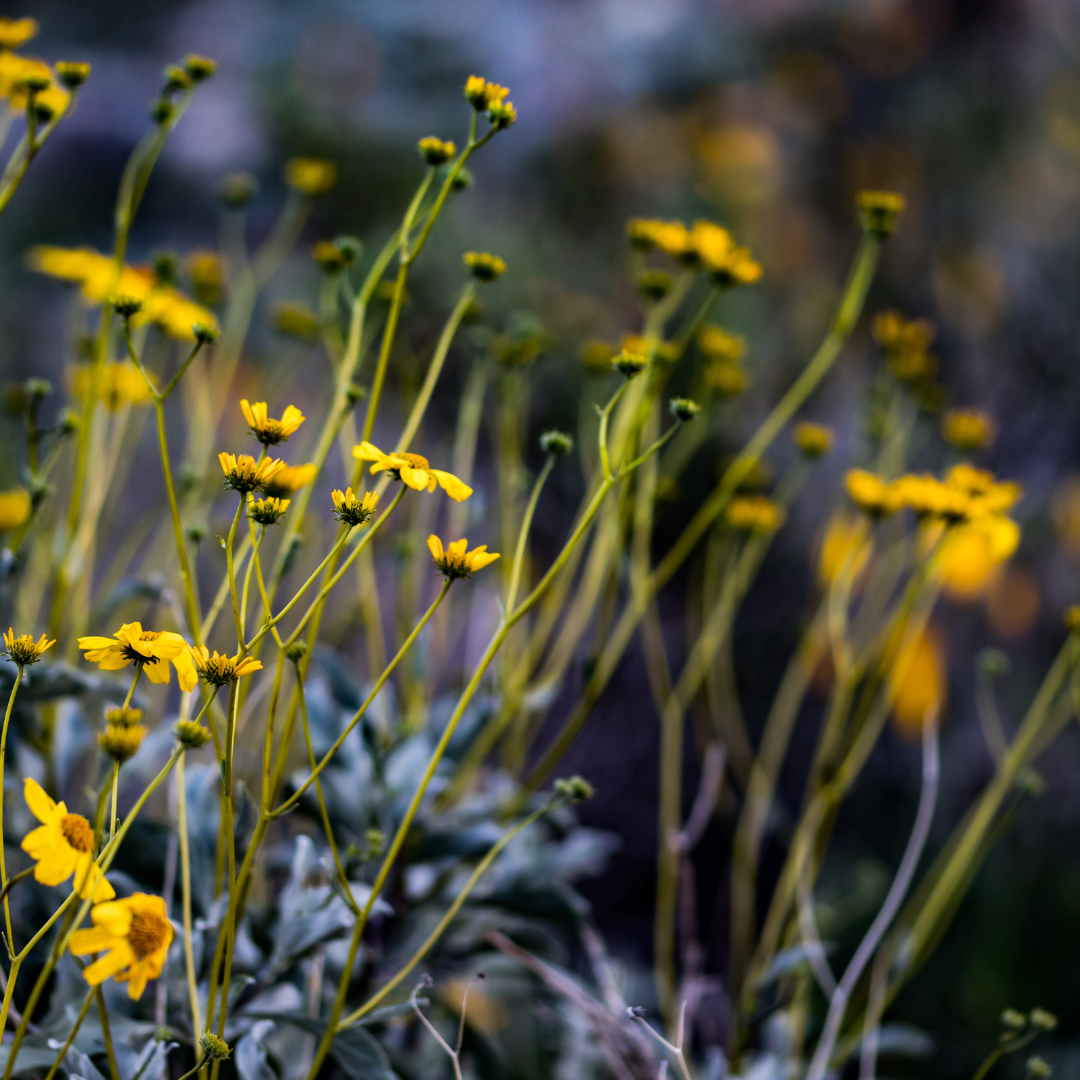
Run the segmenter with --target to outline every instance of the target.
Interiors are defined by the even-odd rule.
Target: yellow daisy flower
[[[24,782],[24,797],[31,812],[43,824],[26,835],[20,847],[36,862],[33,876],[39,883],[49,886],[58,886],[75,874],[74,885],[83,900],[88,898],[93,886],[94,902],[110,900],[115,896],[114,890],[93,861],[94,836],[92,827],[84,816],[69,813],[64,802],[55,803],[34,779],[26,778]]]
[[[123,625],[113,637],[93,636],[79,637],[78,646],[86,653],[86,659],[107,671],[120,670],[132,662],[142,665],[149,680],[157,684],[168,684],[170,680],[169,661],[176,667],[180,688],[185,692],[194,689],[197,679],[186,642],[179,634],[172,632],[144,631],[138,621]]]
[[[190,649],[190,655],[199,675],[207,682],[220,687],[235,681],[241,677],[262,669],[261,662],[250,657],[241,659],[220,654],[215,650],[212,655],[205,645]]]
[[[290,405],[286,408],[280,420],[276,420],[268,416],[268,407],[266,402],[257,402],[252,405],[244,398],[239,405],[255,438],[266,446],[275,445],[287,440],[299,427],[306,419],[297,407]]]
[[[500,558],[500,554],[487,552],[486,544],[467,552],[468,540],[462,539],[451,543],[445,548],[439,538],[433,534],[428,537],[428,546],[437,567],[442,574],[452,580],[465,578]]]
[[[31,634],[15,636],[12,627],[4,634],[3,639],[5,647],[4,653],[21,667],[29,666],[41,660],[44,653],[55,643],[55,639],[49,640],[44,633],[36,642]]]
[[[370,472],[389,471],[408,486],[419,491],[433,491],[436,486],[441,486],[451,498],[457,501],[464,501],[471,496],[474,490],[458,478],[447,472],[430,468],[428,459],[420,455],[408,453],[384,453],[372,444],[366,441],[353,448],[353,456],[360,460],[373,461]]]
[[[225,485],[243,494],[263,488],[280,472],[286,468],[285,463],[279,459],[265,458],[259,462],[249,455],[235,455],[223,452],[218,455],[225,478]]]
[[[91,912],[93,927],[72,932],[69,948],[73,955],[80,956],[96,953],[107,953],[84,969],[83,976],[89,984],[96,986],[113,976],[117,982],[128,982],[129,997],[137,1001],[144,992],[147,982],[160,976],[174,933],[163,898],[142,893],[136,893],[129,897],[95,905]]]

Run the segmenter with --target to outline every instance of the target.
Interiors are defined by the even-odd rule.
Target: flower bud
[[[308,654],[308,645],[306,640],[300,639],[288,646],[285,651],[286,657],[289,661],[295,664],[301,661]]]
[[[256,179],[249,174],[240,172],[231,174],[224,179],[219,190],[219,197],[224,205],[231,209],[241,209],[250,203],[255,197],[258,188]]]
[[[178,742],[187,749],[198,750],[211,741],[211,734],[207,728],[194,721],[178,721],[173,727],[173,732]]]
[[[229,1057],[231,1051],[227,1043],[217,1035],[209,1031],[205,1031],[200,1037],[199,1044],[204,1056],[218,1060],[223,1060]]]
[[[444,140],[431,136],[419,139],[418,149],[427,164],[433,167],[440,166],[451,160],[456,154],[456,146],[453,141]]]
[[[216,61],[196,54],[191,54],[186,57],[183,63],[183,67],[192,81],[198,83],[206,80],[214,75],[216,70]]]
[[[834,440],[833,432],[828,428],[821,425],[805,423],[797,426],[794,433],[794,440],[801,453],[808,458],[818,458],[826,454],[831,450]]]
[[[573,777],[557,780],[553,786],[558,795],[572,802],[577,802],[592,798],[595,790],[591,784],[581,776],[577,775]]]
[[[905,198],[898,193],[883,191],[861,191],[857,198],[860,222],[864,231],[880,240],[887,239],[894,232],[897,220],[905,207]]]
[[[55,65],[56,73],[60,81],[69,89],[75,89],[85,83],[90,74],[91,68],[90,63],[61,61]]]
[[[99,744],[104,752],[119,764],[131,758],[137,753],[148,730],[145,726],[140,725],[128,726],[117,724],[108,724],[105,731],[98,735]]]
[[[674,418],[682,422],[687,422],[694,419],[701,412],[701,406],[690,399],[684,398],[672,398],[669,403],[670,410]]]
[[[624,350],[612,359],[612,366],[628,379],[632,378],[643,372],[648,365],[648,358],[642,355]]]
[[[490,282],[495,280],[505,272],[506,265],[503,259],[498,256],[483,252],[467,252],[463,257],[464,262],[476,280],[483,282]]]
[[[558,456],[565,456],[571,452],[573,445],[573,440],[569,434],[556,430],[552,430],[542,434],[540,441],[541,447],[546,452]]]
[[[129,319],[140,311],[143,306],[142,300],[129,296],[117,296],[112,302],[112,306],[115,312],[124,319]]]

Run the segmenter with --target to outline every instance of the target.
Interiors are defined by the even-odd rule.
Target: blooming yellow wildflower
[[[759,264],[753,260],[747,248],[737,246],[727,230],[710,222],[699,220],[694,223],[689,235],[689,244],[683,259],[693,265],[698,265],[710,274],[717,283],[726,287],[753,283],[759,280],[762,272]]]
[[[27,834],[20,847],[36,862],[33,876],[39,883],[55,887],[74,875],[74,887],[83,899],[89,898],[92,889],[95,902],[112,899],[115,894],[112,887],[93,863],[94,836],[92,827],[84,816],[68,813],[65,802],[55,803],[34,779],[26,778],[24,782],[24,797],[30,811],[42,824]]]
[[[645,219],[632,219],[628,222],[627,231],[629,240],[632,246],[643,251],[658,249],[675,259],[683,259],[691,249],[690,232],[682,222]]]
[[[483,568],[501,557],[499,553],[488,553],[486,544],[469,551],[467,550],[468,542],[463,538],[444,547],[440,539],[433,534],[428,537],[428,546],[436,566],[442,574],[451,580],[462,579]]]
[[[898,510],[901,505],[895,488],[873,473],[859,469],[849,470],[845,477],[845,486],[849,496],[856,505],[871,517],[884,517]]]
[[[7,531],[21,526],[28,519],[31,509],[31,500],[29,492],[24,488],[19,487],[6,491],[0,492],[0,531]]]
[[[943,483],[931,475],[904,474],[890,486],[899,507],[911,509],[919,518],[938,517],[955,522],[964,519],[969,507],[969,500],[966,493]]]
[[[212,655],[205,645],[190,648],[190,655],[199,675],[207,682],[220,687],[263,668],[261,662],[250,657],[240,658],[238,656],[230,657],[220,654],[215,650]]]
[[[826,586],[832,583],[847,564],[853,579],[857,578],[865,567],[871,552],[871,545],[866,543],[867,523],[865,517],[856,516],[849,512],[841,512],[833,515],[826,527],[818,563],[818,577],[821,584]]]
[[[332,495],[335,516],[344,523],[354,527],[364,524],[375,512],[378,499],[376,492],[369,492],[363,495],[361,499],[357,499],[350,486],[343,492],[339,490],[333,490]]]
[[[37,21],[31,18],[10,19],[5,17],[0,19],[0,50],[10,51],[18,48],[37,35],[39,27]]]
[[[119,670],[134,662],[142,667],[150,681],[157,684],[168,684],[170,680],[169,661],[176,667],[180,688],[185,691],[193,690],[197,681],[189,656],[187,644],[179,634],[172,632],[144,631],[139,621],[122,625],[113,637],[87,636],[78,638],[78,645],[85,653],[86,659],[107,671]]]
[[[784,508],[765,496],[759,495],[745,495],[732,498],[725,511],[725,518],[733,529],[755,532],[771,532],[781,528],[786,516]]]
[[[482,77],[474,75],[467,79],[464,89],[464,96],[478,112],[488,109],[494,105],[502,103],[509,93],[509,89],[487,81]]]
[[[426,163],[434,167],[444,164],[456,155],[456,146],[453,141],[445,141],[433,136],[420,138],[418,145],[418,149]]]
[[[142,306],[131,318],[132,327],[153,322],[172,337],[189,341],[196,341],[195,323],[216,331],[220,328],[212,311],[196,303],[175,288],[162,284],[150,267],[123,266],[117,276],[112,258],[102,255],[90,248],[69,248],[37,246],[28,253],[28,263],[32,270],[80,284],[82,297],[89,304],[99,304],[120,296],[143,302]]]
[[[147,382],[131,362],[105,363],[98,371],[98,392],[100,399],[110,411],[116,411],[126,404],[138,405],[152,402],[153,396]],[[74,372],[71,383],[73,393],[81,399],[89,392],[93,376],[92,366],[80,365]]]
[[[744,338],[732,334],[715,324],[706,324],[698,331],[697,340],[699,349],[711,361],[734,364],[740,361],[745,353],[746,343]]]
[[[35,104],[42,107],[53,116],[58,115],[66,109],[70,96],[57,82],[51,68],[41,60],[20,56],[4,49],[0,54],[0,97],[6,98],[12,107],[20,110],[26,108],[30,98],[29,83],[41,87],[34,92]]]
[[[248,494],[248,517],[256,523],[267,527],[278,523],[287,510],[291,500],[273,497],[256,500],[253,494]]]
[[[39,662],[42,658],[44,653],[55,643],[55,639],[50,641],[44,633],[36,642],[31,634],[26,634],[15,637],[12,627],[8,632],[4,633],[3,637],[6,655],[22,668]]]
[[[952,446],[964,453],[973,453],[993,443],[996,436],[996,427],[992,419],[984,413],[973,410],[950,410],[945,415],[942,430],[943,437]]]
[[[103,751],[117,763],[122,763],[135,755],[138,751],[148,731],[146,726],[137,724],[133,725],[117,723],[108,723],[104,732],[98,734],[98,741]]]
[[[998,481],[990,471],[978,469],[966,463],[962,463],[953,467],[946,476],[945,482],[950,488],[964,493],[968,499],[966,509],[967,516],[973,518],[989,514],[1004,514],[1022,497],[1023,488],[1016,482]]]
[[[1020,529],[1016,522],[1002,515],[994,514],[976,518],[952,531],[944,542],[939,556],[938,565],[943,586],[949,595],[960,601],[971,601],[982,595],[990,585],[1002,564],[1010,558],[1017,548],[1020,540]]]
[[[266,458],[258,461],[249,455],[233,455],[222,451],[218,456],[225,478],[225,485],[243,495],[263,488],[280,472],[286,467],[284,462],[278,459]]]
[[[289,186],[305,195],[314,196],[322,193],[333,187],[337,178],[337,170],[335,165],[328,161],[317,159],[297,157],[289,160],[285,167],[285,182]]]
[[[287,440],[306,419],[297,407],[290,405],[286,408],[280,420],[276,420],[268,416],[267,402],[257,402],[252,405],[245,399],[241,399],[240,407],[255,438],[266,446],[275,445]]]
[[[411,488],[420,491],[434,491],[438,485],[455,501],[464,501],[471,496],[474,490],[452,474],[431,468],[427,459],[420,455],[409,453],[398,454],[394,453],[386,454],[367,441],[353,448],[353,456],[359,460],[372,461],[370,472],[388,471]]]
[[[91,911],[92,928],[77,930],[71,934],[70,951],[77,956],[106,953],[84,970],[83,976],[90,985],[95,986],[114,976],[117,982],[128,982],[129,997],[137,1001],[144,992],[147,982],[160,976],[174,933],[163,898],[142,893],[136,893],[128,897],[96,905]]]
[[[294,494],[313,480],[317,472],[317,467],[312,463],[296,466],[287,466],[276,472],[272,478],[264,484],[263,489],[268,497],[280,498]]]
[[[471,251],[464,254],[463,261],[475,278],[482,282],[490,282],[501,276],[506,271],[506,262],[498,256],[485,252],[475,252]]]
[[[945,653],[942,638],[933,628],[929,628],[900,650],[889,666],[888,684],[895,724],[901,735],[917,738],[921,733],[927,712],[942,705],[946,689]]]
[[[830,451],[834,442],[834,435],[831,429],[821,425],[810,423],[802,423],[797,426],[793,434],[794,442],[804,456],[814,458],[822,456]]]

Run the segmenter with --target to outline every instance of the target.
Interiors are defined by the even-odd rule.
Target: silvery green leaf
[[[913,1026],[902,1024],[888,1024],[880,1027],[878,1034],[878,1055],[892,1054],[915,1058],[926,1058],[934,1052],[935,1041],[929,1034]]]
[[[338,1034],[331,1044],[329,1053],[345,1072],[350,1080],[397,1080],[385,1052],[377,1041],[361,1026],[357,1025],[348,1028]],[[325,1032],[325,1021],[299,1013],[276,1014],[273,1018],[279,1022],[293,1024],[321,1039]]]
[[[274,1023],[269,1020],[260,1020],[254,1024],[250,1031],[242,1037],[236,1045],[233,1056],[236,1070],[240,1080],[277,1080],[277,1076],[268,1063],[264,1040],[274,1027]]]

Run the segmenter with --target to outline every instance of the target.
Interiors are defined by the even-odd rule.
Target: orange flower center
[[[93,832],[86,818],[76,814],[67,814],[60,820],[60,830],[68,844],[78,852],[83,853],[92,851],[93,845]]]
[[[167,939],[169,924],[159,915],[149,912],[136,911],[132,915],[131,926],[127,935],[128,941],[137,958],[142,960],[157,951]]]
[[[162,632],[150,631],[143,631],[140,636],[140,641],[155,641],[161,636]]]
[[[428,459],[420,455],[411,453],[403,453],[397,456],[406,461],[411,468],[418,469],[427,469],[429,465]]]

